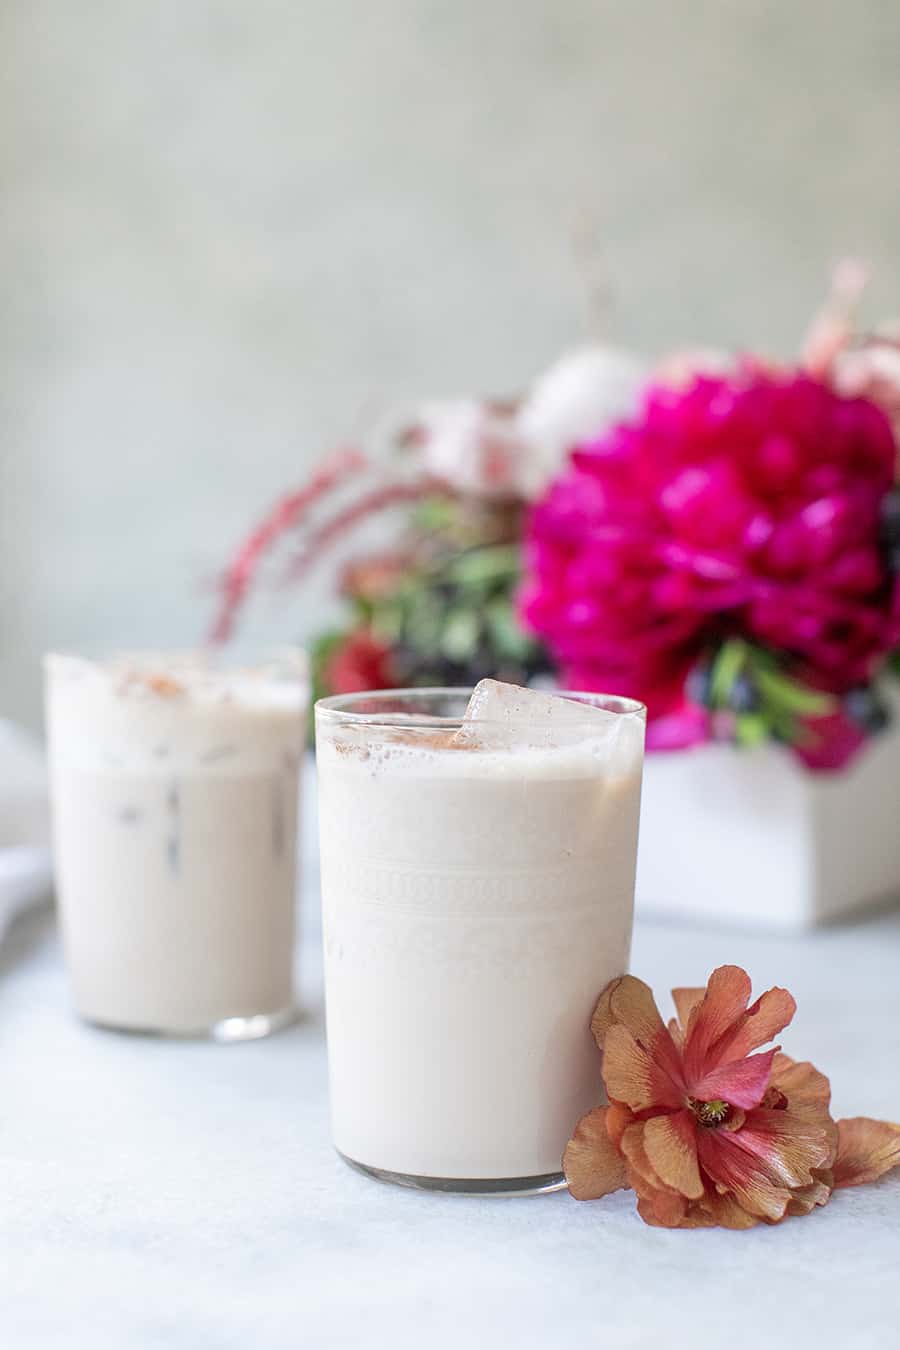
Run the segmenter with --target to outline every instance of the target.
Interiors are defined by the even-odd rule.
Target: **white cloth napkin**
[[[47,782],[44,758],[37,742],[14,724],[0,719],[0,941],[15,916],[27,907],[39,903],[49,895],[52,883],[52,869]]]

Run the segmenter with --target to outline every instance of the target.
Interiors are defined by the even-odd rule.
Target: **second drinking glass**
[[[306,663],[301,652],[290,652],[255,667],[219,669],[200,656],[148,653],[94,661],[75,656],[50,656],[46,663],[48,724],[57,885],[64,942],[76,1009],[88,1020],[115,1028],[172,1035],[209,1035],[224,1041],[261,1037],[293,1019],[298,780],[308,702]]]

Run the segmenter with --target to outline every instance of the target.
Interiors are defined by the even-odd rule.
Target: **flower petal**
[[[610,1140],[606,1127],[607,1107],[599,1107],[590,1111],[578,1122],[572,1138],[567,1145],[563,1157],[563,1166],[570,1193],[578,1200],[596,1199],[628,1186],[628,1180],[623,1159]]]
[[[698,1099],[706,1101],[721,1099],[734,1106],[749,1109],[759,1106],[770,1080],[772,1064],[776,1050],[769,1051],[721,1065],[713,1069],[701,1079],[692,1085],[692,1092]]]
[[[707,991],[702,987],[679,987],[671,991],[676,1010],[678,1021],[683,1032],[687,1028],[690,1016],[695,1007],[701,1002]]]
[[[796,1011],[796,1003],[789,991],[775,986],[762,995],[746,1010],[733,1032],[727,1034],[712,1049],[717,1058],[733,1060],[746,1056],[751,1051],[769,1042],[790,1023]]]
[[[767,1168],[754,1156],[734,1143],[744,1131],[730,1133],[719,1130],[699,1130],[698,1135],[698,1155],[703,1169],[721,1193],[730,1193],[740,1206],[761,1218],[777,1221],[784,1216],[791,1192],[774,1181]]]
[[[834,1156],[835,1136],[834,1124],[826,1113],[818,1119],[795,1114],[789,1109],[758,1109],[750,1113],[743,1129],[732,1133],[722,1130],[698,1130],[698,1152],[702,1166],[717,1186],[733,1192],[740,1204],[761,1217],[775,1222],[789,1212],[788,1205],[797,1191],[813,1186],[820,1178],[821,1170],[830,1168]]]
[[[687,1211],[687,1203],[682,1196],[650,1189],[639,1193],[637,1207],[640,1217],[650,1226],[670,1228],[679,1228],[683,1226]]]
[[[815,1068],[811,1063],[794,1061],[779,1051],[774,1058],[770,1086],[777,1088],[787,1096],[790,1114],[807,1119],[830,1120],[830,1083],[827,1077]]]
[[[746,1230],[760,1224],[760,1217],[742,1208],[731,1194],[720,1194],[714,1190],[706,1190],[699,1200],[678,1205],[679,1197],[663,1192],[645,1191],[639,1194],[637,1206],[638,1212],[644,1221],[651,1226],[677,1228],[685,1230],[718,1227],[734,1230]]]
[[[685,1039],[684,1058],[685,1075],[689,1084],[701,1078],[714,1065],[707,1063],[711,1048],[729,1031],[746,1010],[751,990],[750,978],[742,968],[734,966],[722,966],[715,970],[710,977],[703,999],[695,1005],[690,1015]]]
[[[643,1143],[647,1158],[660,1180],[689,1199],[697,1199],[704,1194],[704,1186],[700,1174],[697,1157],[696,1126],[693,1117],[686,1109],[673,1114],[656,1116],[644,1124]]]
[[[683,1048],[683,1031],[676,1018],[673,1018],[668,1021],[667,1026],[672,1042],[679,1051]]]
[[[820,1121],[806,1120],[795,1116],[788,1110],[772,1110],[758,1109],[749,1114],[745,1127],[734,1136],[738,1146],[758,1157],[768,1168],[774,1179],[793,1188],[812,1184],[815,1169],[830,1168],[834,1160],[835,1136],[833,1123],[828,1119]]]
[[[598,1046],[602,1051],[604,1047],[606,1034],[611,1026],[615,1025],[617,1020],[612,1010],[611,1003],[613,993],[626,977],[618,977],[610,982],[601,993],[593,1013],[591,1023],[591,1031]]]
[[[678,1227],[687,1210],[687,1199],[677,1191],[662,1182],[655,1172],[644,1147],[644,1122],[636,1122],[627,1128],[622,1137],[621,1146],[627,1162],[629,1180],[638,1198],[638,1210],[645,1222],[664,1227]]]
[[[698,1227],[717,1226],[735,1230],[745,1230],[759,1224],[759,1218],[743,1208],[732,1195],[708,1191],[699,1203],[691,1206],[688,1214],[681,1227]],[[700,1222],[700,1216],[704,1216],[705,1222]],[[696,1218],[695,1222],[690,1221]]]
[[[647,1045],[665,1028],[650,988],[647,984],[631,975],[624,975],[614,980],[605,988],[598,1001],[591,1023],[591,1029],[599,1046],[603,1050],[605,1034],[613,1024],[623,1024],[636,1039]]]
[[[638,1198],[637,1208],[642,1219],[652,1226],[689,1229],[719,1226],[732,1229],[747,1229],[760,1223],[759,1216],[743,1209],[732,1194],[720,1194],[712,1188],[702,1189],[699,1197],[689,1202],[682,1194],[657,1179],[646,1149],[646,1128],[651,1122],[636,1121],[623,1135],[623,1151],[627,1156],[629,1178]]]
[[[826,1106],[830,1103],[830,1083],[827,1077],[808,1061],[797,1061],[778,1049],[773,1062],[771,1082],[785,1093],[791,1101],[800,1100],[811,1102],[816,1101]]]
[[[622,1135],[626,1127],[634,1122],[635,1118],[630,1109],[623,1103],[612,1100],[607,1110],[606,1127],[609,1137],[615,1147],[619,1148]]]
[[[644,1142],[645,1121],[636,1121],[623,1132],[620,1145],[621,1151],[625,1158],[632,1186],[638,1192],[649,1189],[668,1192],[674,1195],[680,1194],[676,1189],[667,1185],[657,1174],[647,1155]]]
[[[647,1110],[652,1107],[665,1106],[680,1108],[683,1104],[684,1093],[649,1051],[633,1037],[624,1025],[615,1024],[606,1032],[602,1074],[608,1095],[617,1101],[625,1103],[633,1111]]]
[[[830,1199],[834,1186],[833,1175],[830,1169],[815,1169],[813,1182],[808,1186],[794,1189],[786,1211],[786,1215],[800,1216],[809,1214],[814,1207],[824,1205]]]
[[[838,1134],[837,1154],[834,1165],[834,1179],[835,1189],[849,1187],[876,1180],[894,1167],[900,1166],[900,1125],[866,1118],[841,1119],[837,1124]]]
[[[657,1066],[649,1076],[663,1095],[643,1100],[641,1107],[636,1107],[631,1098],[607,1085],[610,1096],[627,1103],[635,1109],[642,1109],[657,1104],[682,1106],[685,1090],[680,1055],[659,1013],[649,986],[632,976],[625,975],[611,982],[600,996],[592,1018],[591,1029],[597,1043],[604,1051],[604,1079],[606,1075],[606,1061],[611,1032],[617,1027],[626,1029],[632,1041]],[[627,1042],[620,1036],[613,1039],[619,1054]]]

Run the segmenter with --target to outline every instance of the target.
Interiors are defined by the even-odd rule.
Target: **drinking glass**
[[[606,982],[627,970],[630,949],[645,709],[636,701],[597,694],[566,694],[584,705],[585,719],[552,725],[462,721],[470,690],[428,689],[342,696],[318,701],[316,719],[329,1071],[333,1138],[338,1151],[351,1164],[382,1179],[420,1188],[477,1193],[532,1193],[562,1186],[561,1154],[579,1117],[602,1100],[599,1055],[589,1030],[593,1008]]]
[[[278,1029],[295,1017],[294,960],[298,787],[308,701],[307,664],[302,652],[288,650],[252,667],[225,668],[198,654],[142,653],[95,659],[54,653],[44,661],[56,878],[62,932],[75,1008],[87,1021],[124,1030],[231,1040],[253,1039]]]

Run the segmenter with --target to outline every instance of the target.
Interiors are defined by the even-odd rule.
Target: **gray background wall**
[[[0,228],[0,712],[37,719],[37,656],[44,646],[104,639],[193,641],[211,610],[205,582],[259,509],[300,476],[323,448],[353,430],[371,400],[455,390],[512,391],[586,329],[589,311],[569,242],[574,219],[586,212],[596,223],[615,299],[607,322],[617,339],[652,353],[688,341],[791,350],[820,295],[830,263],[847,250],[867,256],[876,274],[872,311],[900,310],[898,135],[900,119],[900,6],[893,0],[718,0],[380,0],[0,0],[0,146],[4,202]],[[251,631],[274,638],[314,630],[325,604],[323,583],[279,606],[256,606]]]

